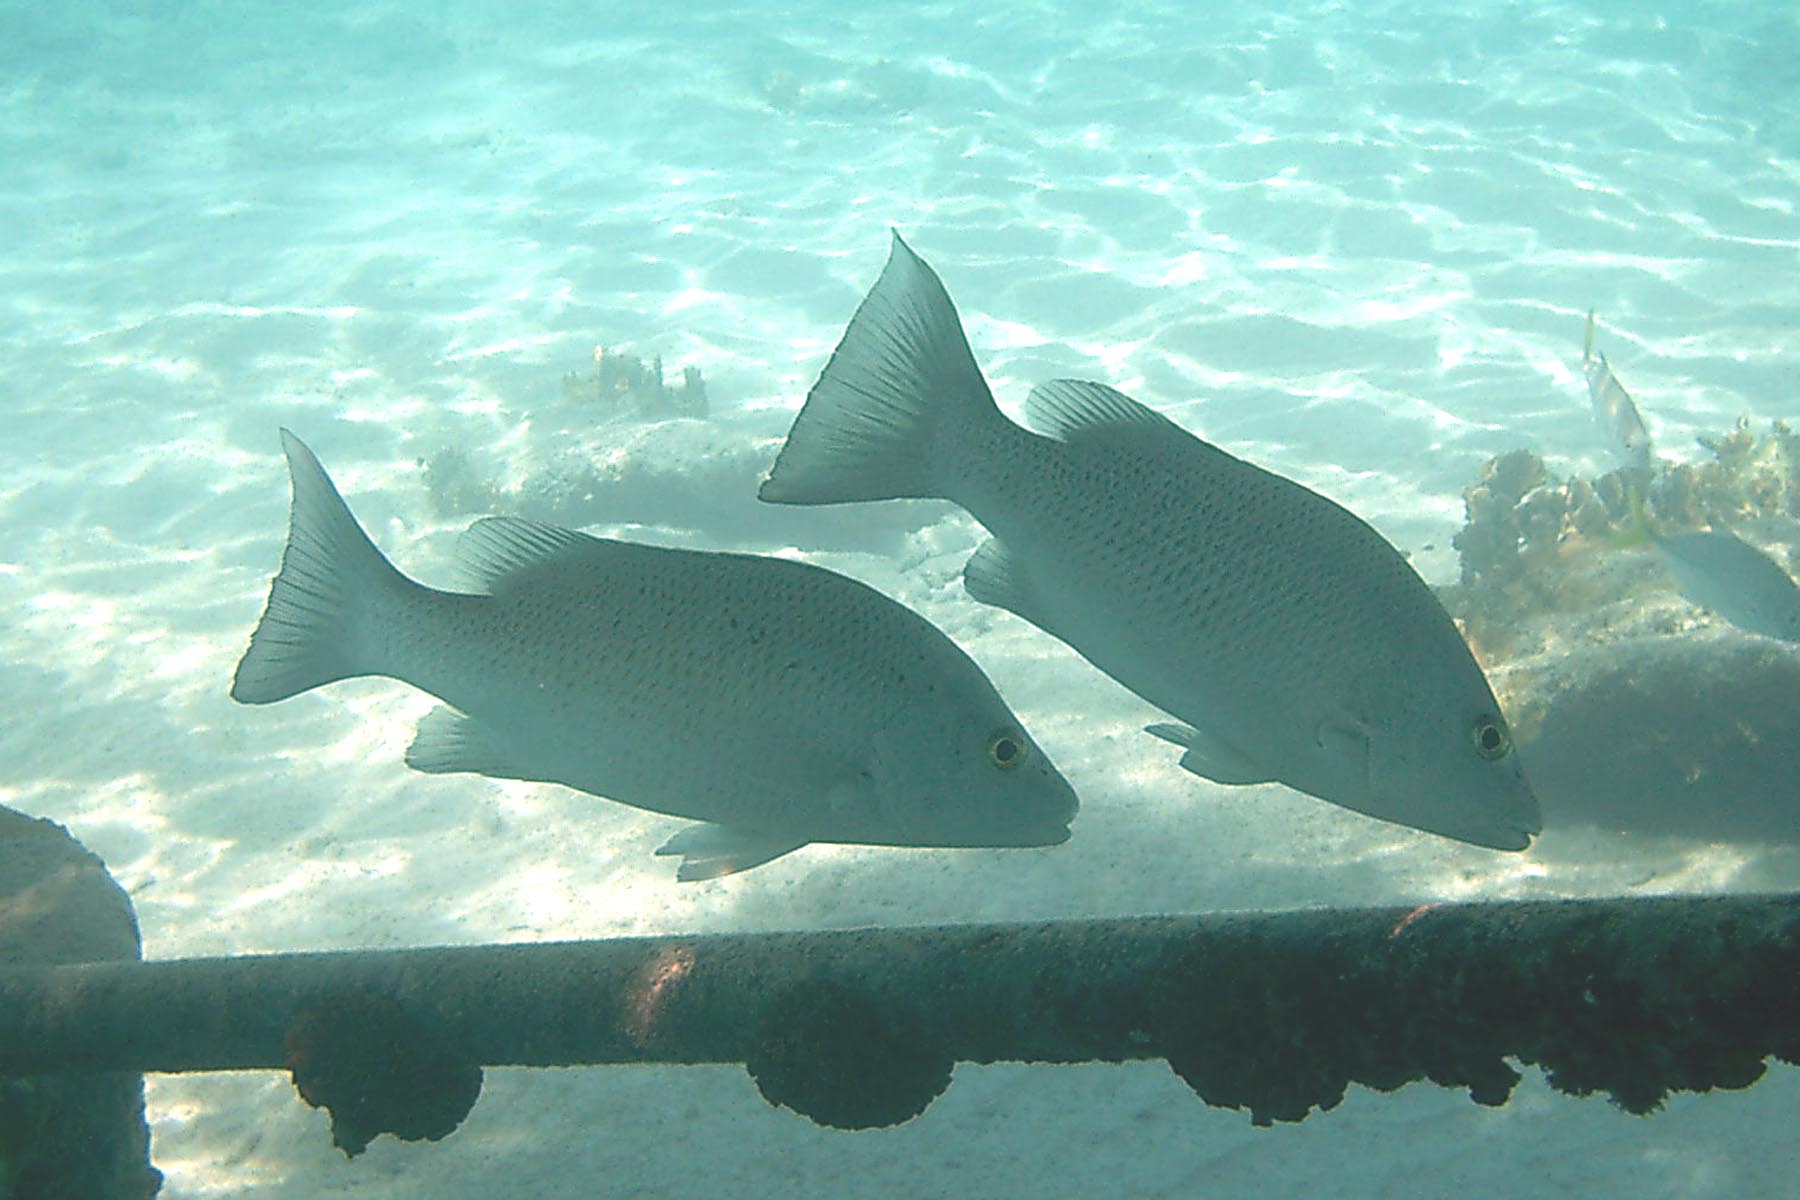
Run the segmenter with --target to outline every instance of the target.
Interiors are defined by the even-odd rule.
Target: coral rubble
[[[647,364],[639,357],[602,346],[594,348],[592,371],[565,374],[561,385],[565,403],[597,403],[647,418],[704,417],[709,412],[706,386],[699,368],[690,365],[683,370],[681,382],[672,386],[665,381],[663,360],[659,353]]]

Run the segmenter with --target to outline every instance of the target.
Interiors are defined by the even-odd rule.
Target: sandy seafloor
[[[1738,415],[1793,418],[1800,395],[1800,24],[1785,5],[1479,3],[1452,17],[1427,4],[1064,7],[1002,2],[881,10],[552,5],[492,17],[484,6],[312,5],[303,14],[211,4],[0,7],[0,425],[1,802],[67,824],[132,893],[149,956],[1513,897],[1702,893],[1800,886],[1800,850],[1552,826],[1528,854],[1496,854],[1373,822],[1272,786],[1226,791],[1179,772],[1169,749],[1136,731],[1154,713],[1030,627],[963,597],[956,576],[979,531],[944,504],[778,512],[753,500],[757,477],[899,227],[944,276],[1004,406],[1055,374],[1109,380],[1227,447],[1349,503],[1444,583],[1465,487],[1489,455],[1526,445],[1563,470],[1595,470],[1606,450],[1588,417],[1577,362],[1585,309],[1671,457]],[[1084,799],[1072,842],[1049,851],[943,852],[816,847],[731,880],[683,886],[651,851],[679,824],[552,787],[410,773],[400,757],[429,699],[391,681],[355,681],[266,709],[239,708],[225,694],[280,551],[288,496],[276,427],[307,437],[379,543],[411,574],[447,585],[462,515],[435,505],[419,462],[455,446],[523,512],[542,507],[545,464],[603,463],[581,522],[598,533],[802,555],[865,579],[922,611],[972,651]],[[168,1196],[1443,1196],[1731,1197],[1795,1195],[1800,1071],[1777,1067],[1751,1091],[1676,1098],[1651,1120],[1554,1094],[1533,1074],[1503,1110],[1421,1084],[1272,1131],[1200,1104],[1162,1064],[1082,1068],[968,1067],[926,1116],[894,1131],[836,1134],[764,1104],[740,1069],[494,1070],[467,1125],[439,1145],[380,1141],[353,1163],[329,1146],[325,1121],[274,1074],[152,1078],[149,1114]],[[603,343],[704,371],[715,415],[659,427],[564,400],[562,384]]]

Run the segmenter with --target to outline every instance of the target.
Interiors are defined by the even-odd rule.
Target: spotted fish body
[[[682,878],[703,878],[752,866],[812,841],[927,846],[1029,846],[1065,841],[1076,798],[973,662],[933,625],[872,589],[835,573],[789,560],[651,547],[602,539],[518,519],[483,519],[466,532],[458,551],[480,588],[474,595],[431,590],[404,577],[368,542],[310,450],[283,431],[295,488],[289,543],[263,619],[236,674],[231,694],[245,703],[270,703],[340,678],[379,674],[411,683],[448,703],[426,718],[406,757],[415,769],[553,782],[656,812],[713,823],[679,835],[664,850],[685,855]]]
[[[1180,721],[1149,730],[1184,747],[1182,766],[1220,783],[1278,782],[1357,811],[1485,846],[1522,849],[1542,824],[1493,695],[1450,617],[1399,553],[1357,516],[1314,492],[1204,442],[1128,397],[1096,383],[1062,380],[1039,385],[1027,400],[1028,432],[1000,414],[970,353],[952,304],[935,274],[896,237],[892,258],[802,408],[761,495],[778,503],[826,503],[900,496],[939,496],[961,504],[995,536],[970,559],[964,579],[972,597],[1009,609],[1069,644],[1100,669]]]

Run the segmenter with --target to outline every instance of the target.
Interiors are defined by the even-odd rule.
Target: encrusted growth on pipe
[[[949,1085],[954,1061],[932,1029],[930,1021],[908,1004],[857,985],[818,980],[792,986],[774,998],[763,1011],[747,1055],[746,1067],[766,1100],[802,1113],[817,1123],[841,1129],[863,1129],[900,1124],[922,1113]]]
[[[1503,1105],[1520,1076],[1507,1059],[1543,1066],[1553,1087],[1576,1096],[1603,1092],[1624,1109],[1639,1115],[1657,1110],[1669,1092],[1747,1087],[1763,1075],[1768,1054],[1793,1064],[1800,1055],[1800,908],[1752,921],[1724,900],[1592,904],[1422,907],[1401,915],[1383,937],[1371,914],[1328,914],[1282,926],[1245,923],[1225,928],[1174,958],[1161,978],[1154,1021],[1157,1042],[1177,1072],[1210,1104],[1249,1108],[1254,1122],[1294,1121],[1337,1104],[1352,1081],[1385,1091],[1416,1079],[1467,1089],[1477,1104]]]
[[[324,998],[300,1012],[284,1039],[286,1062],[300,1096],[311,1105],[325,1108],[331,1113],[333,1142],[351,1158],[361,1153],[378,1134],[389,1133],[404,1140],[439,1140],[455,1130],[472,1109],[481,1088],[482,1070],[447,1037],[435,1015],[378,993],[350,992]]]

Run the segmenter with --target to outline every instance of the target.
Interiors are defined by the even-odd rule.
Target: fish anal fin
[[[503,740],[489,725],[440,705],[427,714],[420,722],[413,741],[405,752],[405,762],[411,768],[426,773],[475,773],[497,778],[544,781],[544,774],[517,761]]]
[[[1145,732],[1183,748],[1185,752],[1178,763],[1183,769],[1216,783],[1235,786],[1274,782],[1272,774],[1254,762],[1227,741],[1189,726],[1171,723],[1160,723],[1147,726]]]
[[[706,822],[679,831],[654,852],[660,856],[680,855],[683,860],[677,870],[677,881],[690,882],[720,878],[754,868],[803,847],[808,841],[788,835]]]
[[[981,603],[1005,609],[1043,628],[1048,628],[1036,590],[1023,565],[998,538],[989,538],[980,545],[965,565],[963,575],[965,588],[970,597]]]

